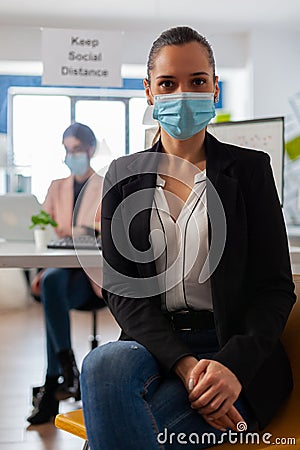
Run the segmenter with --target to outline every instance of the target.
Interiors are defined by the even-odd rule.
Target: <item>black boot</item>
[[[62,350],[57,355],[62,369],[63,383],[60,384],[56,392],[56,398],[59,400],[68,399],[66,398],[74,397],[76,401],[80,401],[81,397],[79,378],[80,374],[75,361],[74,354],[72,350]]]
[[[55,393],[58,387],[57,377],[52,377],[46,376],[46,380],[44,386],[40,387],[38,393],[34,387],[32,392],[36,394],[33,399],[34,408],[31,415],[26,420],[33,425],[37,425],[49,422],[58,414],[59,404],[58,400],[55,397]]]
[[[39,401],[39,395],[42,388],[44,388],[44,386],[36,386],[32,387],[32,406],[35,407],[36,407]]]

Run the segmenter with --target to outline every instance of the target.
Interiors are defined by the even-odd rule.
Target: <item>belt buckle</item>
[[[185,310],[181,311],[176,312],[178,313],[171,314],[171,318],[173,325],[174,330],[177,331],[190,331],[194,328],[190,327],[181,327],[179,323],[178,327],[176,323],[176,319],[177,317],[180,321],[180,318],[185,318],[189,316],[191,311]]]
[[[182,315],[182,317],[186,318],[190,316],[190,311],[184,310],[185,311],[181,311],[180,310],[179,315]],[[188,327],[179,328],[180,331],[192,331],[192,326]]]

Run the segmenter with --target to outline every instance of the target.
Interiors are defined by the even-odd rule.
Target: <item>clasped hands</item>
[[[176,365],[175,370],[184,383],[189,393],[189,399],[192,408],[198,412],[208,424],[217,429],[223,431],[229,428],[235,431],[237,430],[237,423],[245,421],[233,404],[237,399],[241,391],[241,384],[235,375],[225,366],[217,361],[206,359],[202,359],[199,361],[190,355],[181,359]]]

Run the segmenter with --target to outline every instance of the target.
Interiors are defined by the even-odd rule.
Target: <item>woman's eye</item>
[[[160,85],[160,86],[165,88],[169,88],[173,87],[174,83],[170,80],[165,80],[161,82]]]
[[[201,85],[205,84],[206,81],[203,79],[197,78],[198,79],[194,79],[192,82],[194,85],[199,86],[203,86]]]

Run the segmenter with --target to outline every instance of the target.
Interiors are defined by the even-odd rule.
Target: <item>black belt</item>
[[[185,311],[171,312],[165,313],[167,317],[171,322],[175,331],[184,330],[200,330],[211,329],[215,328],[214,317],[213,312],[206,310],[200,311]]]

